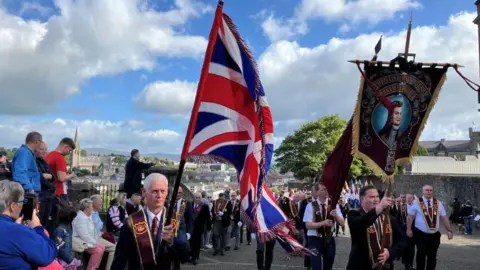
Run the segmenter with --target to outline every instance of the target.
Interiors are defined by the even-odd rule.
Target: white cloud
[[[0,5],[0,69],[0,87],[2,94],[0,101],[0,113],[13,114],[39,113],[53,110],[55,105],[78,93],[80,84],[93,77],[101,75],[116,74],[131,70],[150,69],[156,65],[157,57],[202,57],[207,42],[204,37],[182,34],[174,30],[189,20],[211,10],[211,8],[199,2],[188,0],[176,0],[174,9],[163,12],[158,12],[148,7],[148,1],[140,0],[104,0],[90,1],[58,0],[55,3],[60,14],[51,16],[46,22],[28,21],[9,13]],[[36,98],[24,98],[28,96]]]
[[[379,59],[386,60],[394,59],[404,48],[406,30],[398,33],[375,33],[364,35],[351,39],[332,38],[327,44],[321,44],[312,48],[300,46],[297,42],[283,41],[272,44],[260,57],[258,62],[262,78],[273,114],[274,120],[280,122],[275,126],[277,135],[291,132],[300,126],[300,119],[308,120],[328,114],[339,113],[347,120],[352,114],[360,81],[360,74],[355,65],[346,61],[353,59],[371,59],[374,53],[374,47],[380,35],[384,35]],[[462,13],[451,16],[446,26],[419,26],[413,28],[410,51],[417,54],[417,62],[455,62],[467,66],[461,70],[466,76],[475,80],[478,78],[478,53],[477,28],[472,22],[477,15],[473,13]],[[423,134],[423,139],[456,138],[468,136],[468,127],[474,122],[480,123],[478,114],[477,93],[468,88],[451,67],[436,107],[431,115],[428,125]]]
[[[404,11],[413,8],[418,8],[422,5],[418,1],[412,0],[343,0],[339,1],[321,0],[303,0],[297,8],[295,12],[297,17],[305,20],[307,19],[322,18],[328,21],[339,21],[362,22],[377,23],[383,20],[393,18],[396,13],[400,11]]]
[[[299,34],[306,34],[307,30],[307,25],[303,22],[299,22],[293,19],[275,18],[273,14],[270,14],[267,19],[263,21],[262,25],[262,29],[269,39],[273,42],[285,39],[289,39]]]
[[[147,85],[134,99],[134,103],[137,108],[147,111],[161,114],[181,116],[190,113],[194,102],[197,84],[185,81],[176,80],[171,82],[166,82],[158,81]]]
[[[62,137],[73,137],[75,133],[75,128],[78,126],[81,148],[98,147],[121,151],[129,151],[133,148],[141,149],[143,153],[148,153],[161,152],[166,153],[177,152],[175,147],[182,144],[184,137],[175,131],[166,129],[148,129],[145,123],[135,120],[116,122],[108,121],[90,120],[77,121],[59,118],[54,120],[32,121],[19,121],[9,120],[3,121],[0,125],[0,143],[2,147],[19,147],[22,143],[27,133],[34,130],[40,132],[47,143],[50,149],[54,149]]]
[[[47,7],[45,7],[36,2],[23,2],[21,7],[19,11],[19,14],[22,15],[26,13],[32,12],[36,12],[43,16],[45,16],[50,14],[54,11],[53,10]]]
[[[336,1],[326,0],[302,0],[295,9],[294,15],[290,18],[275,19],[272,14],[266,18],[262,24],[262,28],[270,40],[274,42],[283,39],[289,39],[295,36],[307,34],[308,30],[307,21],[317,19],[322,19],[327,22],[341,22],[339,32],[344,33],[349,31],[362,23],[363,28],[367,25],[374,25],[382,21],[392,19],[400,12],[421,7],[420,2],[415,0],[340,0]]]

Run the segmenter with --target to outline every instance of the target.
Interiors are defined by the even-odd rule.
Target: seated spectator
[[[8,162],[7,153],[3,151],[0,151],[0,180],[11,180],[12,178],[11,167],[11,163]]]
[[[94,223],[91,217],[93,210],[93,204],[92,200],[88,199],[82,199],[79,204],[80,209],[77,214],[72,223],[73,233],[73,237],[78,240],[82,241],[86,251],[90,254],[90,258],[87,265],[87,270],[94,270],[99,268],[105,250],[105,246],[98,242],[99,234],[98,236],[96,232]],[[82,252],[84,250],[77,250],[73,250]]]
[[[72,244],[72,233],[73,235],[72,223],[77,214],[73,208],[64,208],[59,211],[58,216],[58,221],[59,223],[53,235],[53,239],[57,242],[57,246],[59,246],[57,254],[57,258],[59,259],[61,265],[66,269],[71,270],[75,270],[81,265],[81,261],[73,257]]]
[[[20,216],[25,200],[25,191],[19,183],[3,179],[0,183],[0,249],[0,269],[36,269],[39,267],[44,267],[50,265],[56,257],[57,249],[55,242],[49,239],[40,223],[36,210],[33,210],[32,220],[28,221],[28,226],[22,224],[22,219]]]
[[[92,219],[95,225],[96,235],[101,236],[96,240],[100,243],[105,246],[105,250],[108,254],[108,258],[106,266],[106,269],[110,269],[113,259],[115,251],[116,245],[115,237],[113,233],[104,232],[103,223],[100,218],[98,212],[102,209],[102,205],[103,201],[100,195],[97,194],[90,197],[93,203],[93,208]]]
[[[127,215],[130,215],[140,210],[140,205],[142,201],[142,197],[140,194],[136,193],[133,193],[130,199],[127,199],[126,204],[126,209]]]
[[[117,198],[112,200],[110,203],[110,208],[108,209],[108,213],[106,225],[107,232],[113,232],[117,237],[123,225],[123,222],[128,216],[125,209],[126,201],[126,193],[118,193]]]

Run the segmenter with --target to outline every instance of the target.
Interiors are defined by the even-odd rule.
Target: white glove
[[[223,216],[223,212],[221,211],[219,211],[218,214],[219,216]]]
[[[230,216],[231,220],[235,219],[234,218],[233,215]]]
[[[237,224],[238,227],[241,227],[242,226],[242,222],[240,220]]]
[[[191,237],[189,233],[186,233],[187,239],[188,240],[190,240]]]

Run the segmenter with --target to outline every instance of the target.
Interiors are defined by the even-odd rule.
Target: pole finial
[[[412,12],[410,16],[410,20],[409,21],[407,33],[406,40],[404,56],[406,60],[407,59],[408,61],[409,48],[410,44],[411,32],[412,28],[413,12]]]

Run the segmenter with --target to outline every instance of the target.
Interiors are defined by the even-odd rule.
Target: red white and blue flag
[[[296,241],[289,235],[293,222],[287,218],[279,207],[272,193],[268,189],[265,183],[266,176],[269,169],[273,153],[273,125],[272,116],[252,53],[240,36],[236,27],[229,16],[223,13],[223,1],[219,1],[209,39],[196,96],[181,158],[187,160],[198,162],[222,161],[232,164],[237,170],[240,189],[240,196],[243,216],[248,225],[264,240],[275,239],[290,252],[294,250],[308,252]]]

